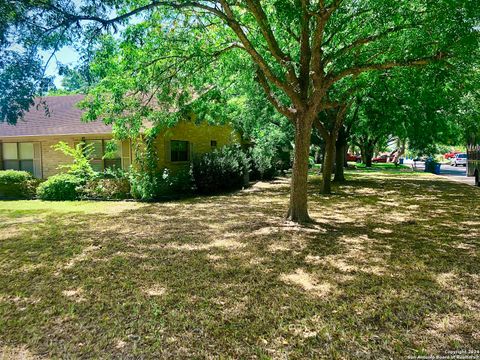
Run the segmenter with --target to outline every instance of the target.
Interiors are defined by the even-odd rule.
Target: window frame
[[[35,151],[33,142],[0,142],[0,146],[2,146],[1,157],[2,155],[1,162],[1,168],[4,170],[9,170],[26,171],[34,175],[35,171]],[[16,159],[5,159],[5,153],[3,148],[4,144],[16,144]],[[32,144],[32,157],[23,159],[21,157],[20,144]],[[12,169],[12,167],[6,167],[5,164],[8,160],[8,162],[13,162],[17,163],[17,169]],[[30,170],[25,170],[25,166],[22,166],[22,162],[27,162],[31,163]]]
[[[107,168],[114,169],[116,168],[110,165],[106,166],[106,162],[119,162],[119,169],[123,169],[122,162],[122,146],[121,141],[118,141],[119,153],[117,158],[113,158],[105,159],[105,151],[106,147],[105,142],[111,141],[114,139],[82,139],[80,142],[84,144],[83,147],[87,146],[89,141],[91,143],[95,141],[101,141],[101,150],[102,154],[100,158],[95,157],[91,159],[90,163],[93,165],[95,163],[101,165],[101,171],[99,172],[104,172]]]
[[[177,140],[171,139],[170,142],[169,146],[170,156],[170,162],[175,163],[185,163],[190,162],[191,158],[190,152],[191,146],[191,142],[187,140]],[[186,143],[186,151],[185,149],[186,155],[186,160],[180,159],[182,160],[174,160],[173,151],[173,146],[172,146],[174,142],[181,143]],[[176,151],[177,155],[180,151]]]

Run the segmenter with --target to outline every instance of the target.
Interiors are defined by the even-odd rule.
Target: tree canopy
[[[174,109],[197,106],[199,111],[208,103],[218,110],[223,110],[225,89],[253,77],[263,90],[265,97],[277,111],[288,119],[295,128],[295,156],[288,216],[293,221],[308,221],[306,188],[310,134],[314,121],[319,129],[327,125],[318,114],[325,110],[336,108],[349,97],[362,75],[374,71],[384,71],[400,67],[422,67],[434,63],[448,64],[451,59],[468,58],[478,46],[479,2],[475,0],[369,0],[360,2],[356,0],[287,0],[279,1],[175,0],[110,0],[104,1],[31,0],[26,1],[9,1],[4,5],[7,16],[0,25],[3,51],[11,51],[13,38],[18,53],[48,49],[55,51],[65,44],[84,44],[101,47],[92,67],[101,80],[91,93],[89,118],[100,116],[122,127],[125,120],[137,127],[145,117],[155,122],[166,121],[178,114]],[[43,89],[22,73],[21,77],[31,97]],[[0,69],[0,78],[6,78],[11,61]],[[2,111],[7,113],[14,102],[9,101]],[[26,108],[26,104],[19,102],[15,111]],[[328,135],[335,139],[337,126]],[[102,36],[112,31],[115,36]]]

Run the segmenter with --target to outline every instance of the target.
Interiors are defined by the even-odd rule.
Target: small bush
[[[277,175],[279,171],[284,171],[290,168],[290,151],[291,145],[289,137],[283,131],[279,131],[278,127],[268,128],[268,131],[263,131],[257,134],[254,141],[256,145],[249,151],[249,155],[251,162],[251,168],[250,175],[253,180],[271,180]]]
[[[251,170],[251,178],[261,180],[270,180],[274,178],[277,174],[277,170],[275,162],[275,158],[274,149],[266,149],[260,146],[255,146],[250,150]]]
[[[4,185],[19,184],[25,181],[32,179],[32,175],[28,172],[24,171],[10,170],[3,170],[5,171],[0,171],[0,185]]]
[[[196,188],[201,193],[212,193],[239,189],[243,187],[248,179],[249,164],[248,159],[244,152],[237,146],[227,146],[222,148],[195,158],[192,164],[192,173]]]
[[[131,187],[131,194],[135,199],[142,200],[152,200],[158,197],[159,187],[160,184],[159,179],[159,175],[155,173],[151,173],[140,171],[136,169],[132,168],[129,179]]]
[[[131,170],[130,175],[131,195],[136,199],[148,201],[158,199],[170,195],[191,193],[193,185],[192,177],[189,170],[181,170],[174,174],[173,175],[169,169],[162,169],[161,171],[153,173],[146,173],[136,170]]]
[[[117,200],[121,200],[130,198],[130,183],[128,178],[98,178],[100,179],[91,180],[86,183],[79,191],[82,199],[96,199],[109,200],[113,199]]]
[[[192,176],[191,170],[192,169],[189,168],[185,169],[179,170],[172,174],[168,171],[169,177],[169,187],[171,192],[177,194],[188,194],[193,191],[194,183]]]
[[[74,160],[71,164],[61,165],[59,166],[60,170],[61,168],[67,169],[68,174],[70,174],[85,180],[93,178],[95,176],[95,172],[92,167],[91,162],[93,150],[93,144],[86,145],[82,142],[73,147],[69,146],[67,143],[60,141],[59,143],[53,146],[53,150],[62,152],[65,155],[70,157]]]
[[[79,197],[81,186],[85,184],[84,180],[74,175],[68,174],[59,174],[51,177],[47,180],[39,185],[37,189],[37,195],[40,199],[45,200],[52,200],[56,201],[69,200],[75,200],[79,199]]]
[[[7,199],[29,199],[34,197],[36,192],[36,188],[39,182],[37,179],[33,178],[31,174],[27,172],[23,171],[9,170],[0,171],[0,198]]]

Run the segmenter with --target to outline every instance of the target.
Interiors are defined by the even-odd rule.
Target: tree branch
[[[265,75],[259,67],[257,70],[257,75],[256,80],[262,87],[267,97],[270,102],[277,110],[284,115],[294,124],[295,121],[296,110],[283,105],[277,97],[273,92],[271,88]]]
[[[300,68],[299,79],[300,91],[302,98],[308,98],[308,88],[310,84],[310,66],[311,58],[310,35],[310,19],[311,17],[308,13],[309,0],[302,0],[301,5],[303,16],[301,16],[301,20],[300,45]]]
[[[246,0],[248,7],[256,19],[261,32],[265,40],[270,51],[279,64],[283,66],[287,69],[287,77],[288,81],[294,85],[298,85],[298,80],[296,76],[294,68],[292,64],[290,56],[283,52],[278,43],[270,26],[266,15],[261,5],[258,0]]]
[[[323,139],[327,139],[330,135],[329,132],[322,123],[317,116],[314,121],[313,124],[317,130],[318,130],[321,135]]]
[[[354,75],[358,75],[364,72],[378,70],[386,70],[391,69],[397,67],[408,67],[425,66],[432,63],[432,62],[441,60],[447,58],[446,53],[440,52],[433,56],[416,59],[412,59],[403,61],[393,61],[384,63],[374,64],[367,64],[354,67],[346,69],[336,74],[331,74],[327,75],[327,80],[326,84],[328,88],[340,80],[348,76]]]
[[[252,59],[260,68],[268,80],[284,92],[292,101],[297,106],[302,103],[299,96],[295,91],[294,86],[284,82],[275,75],[270,67],[265,60],[255,48],[236,19],[230,6],[226,0],[219,0],[225,12],[227,25],[233,30],[246,50],[250,55]]]
[[[390,28],[380,33],[363,38],[358,39],[350,44],[343,47],[337,51],[329,55],[324,59],[324,63],[327,63],[351,50],[359,47],[363,45],[368,44],[375,41],[387,36],[390,34],[404,30],[413,28],[417,25],[413,24],[409,24],[407,25],[403,25]]]
[[[161,6],[170,7],[176,9],[180,9],[194,7],[207,11],[225,20],[227,19],[224,13],[217,9],[201,3],[193,1],[188,1],[180,3],[173,1],[152,1],[151,3],[137,8],[131,11],[116,17],[109,19],[105,19],[98,16],[91,15],[78,15],[69,13],[51,4],[47,5],[55,11],[60,13],[66,17],[71,23],[82,21],[93,21],[102,24],[102,26],[107,27],[113,24],[124,20],[145,11],[153,9]]]

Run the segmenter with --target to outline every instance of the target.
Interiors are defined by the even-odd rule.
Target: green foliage
[[[196,188],[201,193],[211,193],[234,190],[244,187],[249,171],[249,162],[246,155],[239,146],[226,146],[222,148],[195,158],[192,164],[192,173]]]
[[[27,172],[23,171],[9,170],[0,171],[0,198],[7,199],[29,199],[34,197],[36,192],[36,188],[39,182],[37,179],[33,178],[31,174]]]
[[[250,174],[252,179],[270,180],[281,170],[287,170],[290,166],[290,158],[291,140],[288,132],[278,126],[271,124],[265,124],[263,129],[259,126],[253,134],[255,143],[253,147],[249,152],[249,156],[251,160],[251,168]]]
[[[249,154],[251,161],[251,167],[250,178],[253,180],[259,179],[260,180],[270,180],[274,178],[277,173],[277,169],[275,161],[276,153],[275,155],[275,150],[261,145],[257,145],[250,150]]]
[[[85,145],[84,143],[80,143],[73,147],[62,141],[57,144],[53,146],[53,149],[61,152],[65,155],[71,157],[73,160],[72,164],[62,165],[59,166],[60,169],[67,169],[67,172],[72,175],[85,180],[95,177],[95,172],[92,167],[90,162],[92,158],[93,148],[92,144]]]
[[[91,199],[108,200],[113,199],[117,200],[126,199],[130,198],[130,183],[128,177],[117,177],[113,178],[102,178],[89,180],[86,184],[81,187],[80,194],[81,199]]]
[[[136,161],[134,166],[130,170],[129,175],[129,179],[131,187],[131,194],[133,198],[146,201],[150,201],[174,194],[183,193],[188,193],[192,191],[192,180],[189,171],[180,171],[173,175],[168,169],[163,169],[159,168],[158,155],[156,144],[156,138],[159,129],[158,127],[153,129],[144,136],[142,140],[134,141],[134,148]]]
[[[136,161],[134,166],[131,168],[129,176],[131,187],[131,193],[134,198],[144,200],[151,200],[157,198],[160,184],[160,170],[158,164],[158,156],[157,149],[155,145],[155,136],[147,134],[142,141],[140,139],[133,143]]]
[[[59,71],[59,75],[63,76],[62,81],[62,85],[65,90],[69,93],[82,93],[87,91],[92,82],[89,69],[89,64],[88,62],[82,66],[78,66],[74,68],[65,67],[61,67]]]
[[[2,44],[0,44],[0,88],[2,92],[0,99],[0,122],[6,122],[10,124],[16,124],[18,119],[21,119],[29,108],[35,104],[34,96],[46,92],[53,87],[52,77],[44,77],[43,73],[44,69],[40,57],[32,51],[28,51],[23,53],[18,53],[11,50],[2,51]],[[35,103],[41,107],[45,105],[41,100]],[[48,112],[48,108],[44,109]]]
[[[415,68],[396,69],[384,74],[365,74],[361,77],[362,87],[357,93],[356,101],[351,112],[355,112],[356,116],[347,118],[347,125],[351,127],[354,143],[364,148],[371,145],[378,150],[386,147],[387,140],[396,137],[408,142],[409,150],[415,153],[428,154],[436,153],[436,144],[440,143],[451,144],[465,143],[465,129],[473,122],[469,120],[469,115],[475,117],[475,107],[473,103],[465,107],[463,103],[468,94],[472,94],[472,87],[466,85],[472,76],[472,64],[468,64],[464,61],[457,63],[452,61],[448,69],[436,66],[421,69]]]
[[[179,194],[183,195],[192,193],[192,188],[193,184],[192,177],[188,169],[181,170],[172,175],[170,170],[165,168],[157,173],[151,174],[147,174],[137,170],[132,169],[130,173],[131,195],[136,199],[145,201],[156,200],[166,197],[179,195]]]
[[[8,170],[2,170],[4,171],[0,171],[0,185],[4,185],[19,184],[32,179],[32,175],[28,172],[24,171]]]
[[[59,174],[50,177],[44,182],[39,185],[37,189],[37,195],[40,199],[45,200],[58,201],[71,200],[75,200],[79,199],[80,194],[81,186],[85,184],[84,178],[83,179],[71,174]]]
[[[146,172],[133,168],[130,173],[131,194],[135,199],[142,200],[153,200],[158,198],[160,193],[163,191],[162,186],[162,178],[158,173]]]

